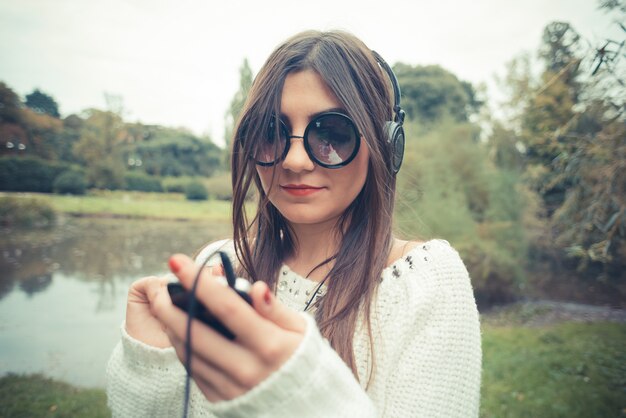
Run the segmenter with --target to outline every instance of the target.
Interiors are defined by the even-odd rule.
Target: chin
[[[323,224],[331,222],[335,223],[341,214],[327,213],[321,213],[318,211],[310,209],[298,208],[290,208],[284,211],[278,208],[280,212],[289,223],[295,225],[310,225]]]

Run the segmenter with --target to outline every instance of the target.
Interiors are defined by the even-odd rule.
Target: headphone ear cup
[[[403,124],[391,121],[386,121],[385,128],[387,136],[387,140],[390,151],[389,167],[393,174],[396,174],[400,169],[403,159],[405,144],[405,139],[404,130],[402,125]]]

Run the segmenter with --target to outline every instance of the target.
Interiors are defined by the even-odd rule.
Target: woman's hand
[[[192,356],[191,361],[192,377],[207,399],[212,402],[231,399],[244,394],[265,379],[289,359],[303,339],[306,323],[300,315],[284,306],[276,299],[265,283],[259,281],[253,285],[250,293],[253,303],[252,308],[231,289],[212,279],[212,274],[204,269],[195,295],[236,337],[232,342],[211,328],[196,320],[192,321]],[[182,363],[185,364],[185,345],[187,321],[187,314],[173,305],[165,288],[158,289],[151,302],[152,311],[164,328]],[[170,258],[170,268],[188,290],[192,287],[198,267],[191,259],[183,255],[175,255]]]
[[[167,279],[153,276],[140,279],[134,282],[131,286],[128,293],[126,315],[126,332],[133,338],[149,345],[160,348],[170,347],[171,344],[163,326],[153,314],[151,310],[151,306],[157,294],[163,291],[167,292],[166,287]]]
[[[167,282],[170,280],[164,277],[149,276],[140,279],[134,282],[131,286],[128,293],[126,315],[126,331],[131,337],[144,343],[155,347],[162,348],[170,347],[171,344],[163,326],[154,315],[152,311],[152,304],[157,294],[162,291],[167,289]],[[213,275],[223,275],[223,267],[220,265],[210,267]]]

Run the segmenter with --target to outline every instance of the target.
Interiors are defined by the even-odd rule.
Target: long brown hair
[[[367,178],[362,190],[341,217],[337,229],[339,247],[334,264],[328,274],[327,291],[316,312],[317,323],[322,334],[358,377],[354,359],[352,341],[360,309],[363,311],[371,341],[370,310],[376,288],[386,264],[392,240],[392,218],[395,190],[395,177],[386,164],[391,158],[384,134],[384,123],[392,118],[392,104],[388,80],[369,49],[357,38],[349,33],[338,31],[325,32],[307,31],[290,38],[272,53],[254,80],[234,133],[232,155],[233,221],[235,250],[240,263],[240,273],[254,281],[263,280],[273,289],[276,285],[278,272],[284,260],[293,254],[297,243],[287,221],[268,199],[261,186],[251,155],[256,139],[266,135],[271,118],[280,113],[281,96],[285,78],[289,73],[312,69],[323,79],[354,121],[363,137],[370,154]],[[245,210],[245,198],[253,182],[258,192],[257,212],[251,218]]]

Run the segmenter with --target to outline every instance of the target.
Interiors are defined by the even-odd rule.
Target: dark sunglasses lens
[[[354,158],[355,154],[358,149],[359,134],[353,122],[346,116],[339,114],[323,115],[312,121],[307,130],[307,136],[308,148],[315,158],[321,163],[328,166],[340,166],[344,165]]]
[[[256,148],[254,152],[254,158],[257,163],[264,165],[271,165],[281,159],[284,152],[288,136],[285,125],[274,119],[269,124],[265,137],[256,142]]]

